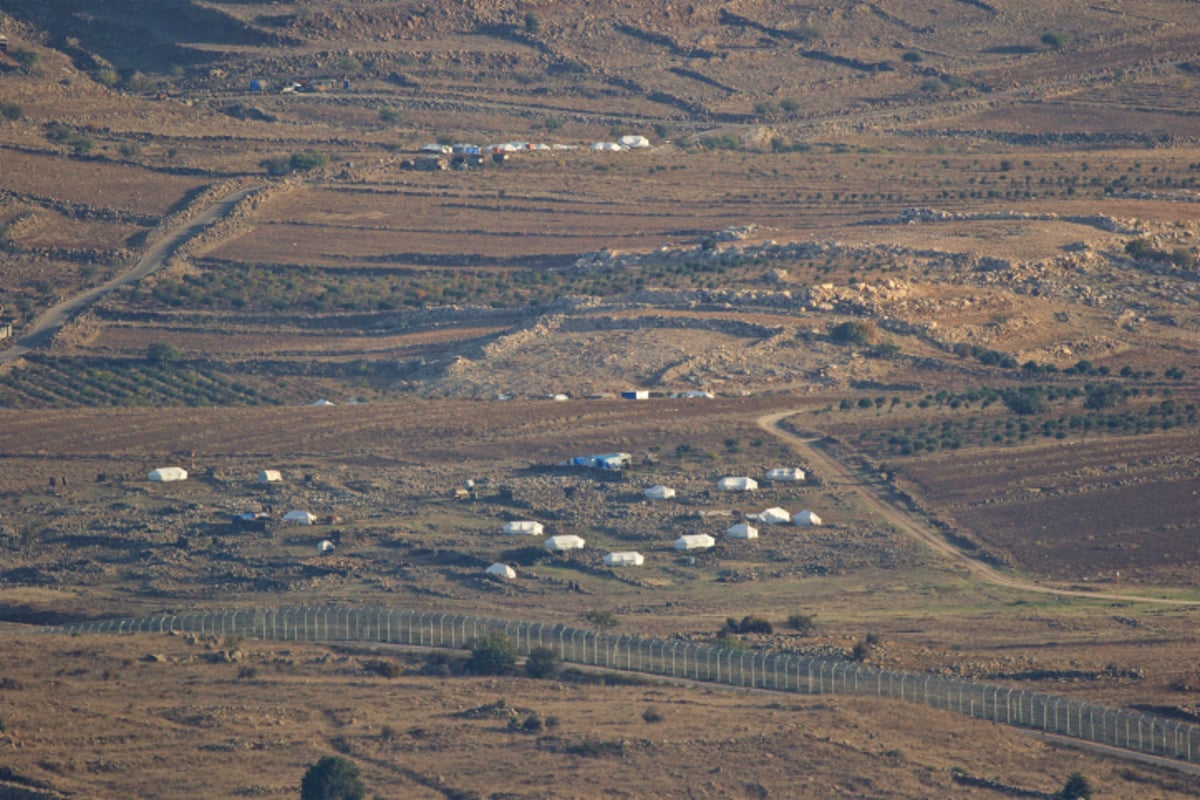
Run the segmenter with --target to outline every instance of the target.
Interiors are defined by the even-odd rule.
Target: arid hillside
[[[617,687],[426,676],[419,656],[401,658],[412,721],[374,707],[373,653],[246,647],[257,673],[215,674],[210,641],[43,643],[18,624],[226,606],[371,603],[583,625],[601,618],[626,633],[715,641],[727,619],[759,614],[775,628],[738,646],[820,652],[1197,720],[1194,607],[1200,566],[1197,439],[1200,362],[1200,133],[1196,105],[1200,17],[1186,0],[1098,3],[938,0],[826,4],[734,2],[332,2],[10,0],[0,12],[0,538],[0,618],[13,623],[12,658],[0,647],[0,740],[14,757],[2,779],[40,796],[131,796],[163,783],[157,738],[193,753],[197,772],[234,753],[263,758],[262,774],[222,777],[222,793],[291,796],[303,766],[332,748],[361,759],[379,796],[689,796],[807,796],[994,797],[1055,791],[1075,767],[1100,779],[1096,797],[1195,796],[1190,779],[1007,734],[937,719],[945,738],[927,742],[929,711],[767,696],[755,710],[691,687]],[[510,706],[559,715],[564,732],[530,738],[475,710]],[[505,522],[526,519],[588,542],[565,556],[499,533]],[[36,719],[50,697],[76,725],[119,717],[129,733],[57,736]],[[823,526],[762,525],[756,540],[725,535],[770,508],[818,513]],[[628,453],[621,473],[560,467],[571,456]],[[806,746],[773,749],[775,767],[750,769],[760,736],[802,737]],[[536,762],[546,784],[513,774],[487,789],[488,767]],[[126,701],[134,680],[161,695],[182,682],[194,699]],[[651,786],[601,776],[676,763]],[[681,708],[659,728],[639,717],[649,702]],[[303,683],[304,713],[265,708]],[[710,551],[677,553],[677,536],[714,535]],[[606,566],[606,552],[638,549],[641,568]],[[762,479],[756,492],[721,492],[724,476]],[[502,584],[482,574],[493,561],[513,564],[518,578]],[[189,469],[181,484],[147,480],[162,465]],[[37,657],[46,647],[60,667],[43,687]],[[767,481],[780,466],[805,469],[803,482]],[[457,781],[450,753],[480,754]],[[955,781],[955,765],[1006,786]],[[290,510],[313,512],[315,526],[284,525]],[[679,492],[661,503],[643,492],[658,483]],[[579,757],[584,740],[621,743]]]

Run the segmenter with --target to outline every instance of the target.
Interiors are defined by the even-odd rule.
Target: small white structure
[[[562,393],[556,393],[552,395],[551,394],[550,399],[557,402],[562,402],[569,401],[570,398],[568,394]]]
[[[633,551],[621,551],[617,552],[611,552],[604,556],[603,563],[607,566],[642,566],[645,560],[644,556],[639,552]]]
[[[547,538],[543,545],[546,550],[552,552],[563,552],[573,550],[583,549],[585,545],[585,540],[578,536],[574,535],[559,535]]]
[[[679,536],[674,542],[674,549],[681,551],[687,551],[706,550],[715,546],[715,540],[712,536],[705,534],[692,534]]]
[[[645,148],[650,147],[650,142],[646,137],[639,135],[624,135],[618,138],[617,142],[622,148],[632,149]]]
[[[822,519],[815,513],[810,510],[803,510],[794,516],[792,521],[795,525],[806,526],[819,526],[823,524]]]
[[[649,390],[624,390],[620,392],[620,398],[627,400],[644,400],[649,398]]]
[[[777,524],[786,524],[792,521],[792,516],[787,510],[780,507],[771,507],[756,515],[754,518],[761,523],[774,525]]]
[[[669,395],[673,398],[690,399],[713,399],[714,397],[713,393],[706,390],[689,390]]]
[[[516,573],[514,569],[506,564],[497,562],[492,564],[486,568],[485,573],[488,575],[501,580],[511,580],[516,578]]]
[[[759,534],[758,529],[746,523],[738,523],[731,526],[726,530],[726,534],[729,538],[750,540],[749,539],[757,539]]]
[[[326,399],[321,398],[310,405],[323,407],[329,406],[333,406],[334,403]]]
[[[730,476],[721,478],[716,485],[718,489],[724,491],[753,491],[758,489],[758,483],[754,479],[744,476]]]
[[[506,523],[503,528],[503,533],[510,535],[542,535],[544,530],[543,525],[539,522],[528,520],[517,520]]]
[[[647,498],[652,499],[667,499],[676,497],[676,491],[672,488],[659,484],[646,489],[644,493]]]
[[[594,152],[606,151],[607,152],[618,152],[626,149],[616,142],[597,142],[590,145],[590,150]]]
[[[770,470],[767,474],[767,479],[771,481],[788,482],[801,482],[805,480],[805,472],[799,468],[787,467],[778,467]]]
[[[280,471],[276,470],[262,470],[258,475],[257,482],[264,483],[278,482],[282,481],[282,476]]]
[[[282,517],[284,521],[292,524],[307,525],[312,525],[316,520],[316,516],[305,510],[291,510]]]
[[[335,549],[335,544],[330,540],[326,539],[320,541],[317,546],[318,553],[321,555],[328,555],[333,553]]]
[[[163,467],[152,470],[148,475],[148,480],[155,482],[169,482],[185,480],[188,478],[188,473],[185,469],[178,467]]]

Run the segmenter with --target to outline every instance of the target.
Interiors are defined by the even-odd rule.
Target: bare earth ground
[[[1181,0],[1129,4],[898,2],[823,7],[752,3],[148,3],[137,13],[68,0],[13,1],[0,16],[10,47],[0,61],[0,316],[20,339],[45,309],[126,272],[149,247],[241,188],[251,193],[145,278],[109,293],[0,375],[0,606],[12,622],[291,602],[383,603],[580,624],[586,611],[612,611],[624,632],[711,638],[727,616],[766,615],[778,630],[751,645],[847,652],[869,632],[883,640],[870,658],[885,666],[964,675],[1195,718],[1195,612],[1188,608],[1035,594],[984,584],[878,517],[850,490],[754,423],[764,413],[797,410],[789,425],[851,469],[855,479],[968,554],[1020,580],[1079,590],[1195,601],[1197,551],[1197,236],[1196,14]],[[1050,748],[1023,735],[913,709],[830,699],[743,697],[690,688],[558,686],[527,681],[369,676],[359,654],[243,643],[241,666],[203,660],[223,643],[42,640],[15,627],[0,655],[2,763],[52,796],[292,795],[304,766],[334,748],[357,759],[378,796],[995,797],[1004,791],[953,784],[949,766],[1047,792],[1081,768],[1105,797],[1195,796],[1192,780]],[[404,166],[430,142],[544,142],[477,169],[422,172]],[[719,537],[732,520],[774,505],[818,511],[826,527],[769,529],[749,543]],[[562,559],[496,532],[516,517],[588,539],[588,550]],[[500,699],[562,721],[540,738],[506,731],[507,719],[447,716]],[[716,478],[794,464],[810,469],[811,480],[732,497],[715,491]],[[632,453],[635,466],[619,479],[547,467],[571,455],[620,450]],[[236,529],[233,514],[304,507],[320,516],[316,528]],[[717,534],[718,547],[689,561],[670,549],[675,536]],[[637,548],[648,556],[642,571],[603,568],[604,551]],[[193,471],[183,485],[148,484],[146,472],[173,463]],[[647,136],[651,147],[618,153],[588,149],[627,133]],[[268,164],[311,148],[328,162],[305,172]],[[586,737],[624,745],[599,759],[566,752]],[[515,564],[519,580],[500,586],[480,574],[495,559]],[[790,613],[816,613],[817,629],[805,637],[781,625]],[[659,481],[678,488],[679,500],[650,504],[640,491]],[[979,392],[1040,392],[1033,411]],[[635,387],[655,392],[648,403],[589,398]],[[281,468],[287,480],[267,488],[252,481],[261,468]],[[466,478],[477,481],[477,501],[453,499]],[[640,719],[648,704],[669,710],[656,726]],[[318,559],[315,542],[336,537],[336,555]],[[280,92],[301,79],[322,91]],[[714,400],[670,399],[703,388]]]

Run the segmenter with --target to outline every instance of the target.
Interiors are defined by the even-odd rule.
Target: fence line
[[[465,648],[474,640],[493,632],[505,633],[523,656],[538,648],[550,648],[565,662],[753,688],[809,694],[833,693],[893,698],[977,718],[1194,763],[1200,762],[1200,726],[1161,716],[1123,709],[1113,709],[1047,694],[929,674],[886,670],[831,657],[809,657],[793,653],[736,650],[678,640],[647,638],[577,629],[554,624],[507,621],[455,614],[366,607],[291,607],[129,618],[71,624],[45,629],[49,632],[123,634],[184,632],[288,641],[350,641]]]

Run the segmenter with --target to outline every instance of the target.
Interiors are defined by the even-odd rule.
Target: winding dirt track
[[[35,349],[48,343],[55,333],[80,312],[116,288],[138,281],[162,267],[168,258],[186,242],[200,233],[214,222],[230,213],[239,202],[262,187],[256,185],[239,190],[223,197],[192,220],[181,225],[150,247],[132,268],[102,284],[61,302],[44,312],[14,346],[0,352],[0,365],[17,360]]]
[[[786,410],[757,417],[756,424],[765,432],[783,441],[820,473],[825,482],[855,494],[865,506],[895,528],[912,537],[979,580],[1002,588],[1040,594],[1102,600],[1117,600],[1177,606],[1200,606],[1200,601],[1146,596],[1133,593],[1094,592],[1051,587],[1002,573],[968,555],[945,540],[941,535],[881,496],[870,486],[854,476],[846,466],[813,445],[816,439],[799,436],[783,428],[780,422],[801,410]]]

